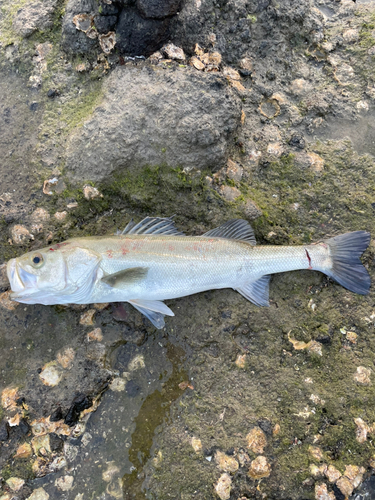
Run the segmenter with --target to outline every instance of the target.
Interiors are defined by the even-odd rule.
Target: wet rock
[[[181,0],[137,0],[136,5],[142,16],[149,18],[159,19],[171,16],[177,13],[181,5]]]
[[[267,460],[267,458],[263,456],[259,456],[254,460],[252,461],[249,469],[248,474],[252,479],[258,479],[269,476],[271,471],[271,467]]]
[[[122,10],[116,30],[117,47],[122,54],[133,56],[143,56],[147,57],[158,50],[170,37],[170,33],[169,29],[170,21],[168,18],[161,19],[143,18],[136,9],[130,7]]]
[[[216,485],[215,486],[215,491],[221,500],[229,500],[230,496],[232,480],[228,473],[223,473],[220,477]]]
[[[106,179],[112,172],[120,167],[167,164],[174,168],[178,166],[188,170],[200,168],[215,167],[226,160],[227,144],[240,122],[241,108],[239,100],[224,84],[221,77],[211,74],[198,73],[191,68],[179,69],[169,74],[167,82],[162,72],[156,68],[130,69],[124,70],[120,68],[113,72],[107,81],[105,96],[101,105],[87,122],[70,140],[67,155],[66,168],[75,178],[88,179],[95,181]],[[158,125],[161,119],[164,126]],[[105,157],[106,163],[100,160]]]
[[[264,451],[264,449],[267,445],[267,439],[265,433],[258,427],[254,427],[249,433],[246,437],[247,443],[247,447],[254,453],[258,454],[262,454]]]
[[[57,4],[57,0],[48,0],[42,2],[40,1],[32,2],[19,9],[13,21],[13,28],[16,33],[23,37],[28,37],[36,31],[39,30],[45,30],[51,27],[53,23],[52,17]]]
[[[64,420],[65,424],[69,426],[73,426],[78,420],[81,412],[86,409],[90,408],[92,406],[93,402],[92,398],[83,394],[80,394],[75,397],[71,406]]]

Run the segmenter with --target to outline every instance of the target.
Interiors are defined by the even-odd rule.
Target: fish
[[[359,258],[370,243],[370,233],[362,230],[339,235],[310,244],[297,246],[256,245],[255,235],[249,223],[242,219],[232,219],[200,236],[187,236],[177,229],[172,218],[147,217],[137,224],[131,221],[122,232],[114,235],[73,238],[11,259],[7,264],[7,273],[11,288],[10,300],[28,304],[81,304],[119,302],[128,302],[149,319],[156,328],[164,328],[166,316],[174,316],[173,312],[163,301],[214,289],[233,288],[257,306],[269,306],[269,282],[272,274],[296,270],[308,269],[322,272],[352,292],[364,295],[369,293],[371,278]]]

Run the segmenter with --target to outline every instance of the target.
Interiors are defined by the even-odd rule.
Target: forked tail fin
[[[371,283],[370,276],[360,260],[360,257],[369,245],[370,239],[370,233],[363,231],[357,231],[339,235],[324,241],[330,248],[331,256],[333,263],[332,268],[329,272],[323,271],[330,277],[349,290],[359,294],[368,294]]]

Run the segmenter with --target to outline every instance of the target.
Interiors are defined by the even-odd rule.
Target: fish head
[[[19,257],[10,260],[7,265],[7,273],[12,292],[10,298],[18,302],[33,304],[42,304],[49,305],[53,304],[84,303],[85,297],[89,295],[96,277],[96,270],[101,258],[99,254],[75,244],[68,241],[49,247],[27,253]]]

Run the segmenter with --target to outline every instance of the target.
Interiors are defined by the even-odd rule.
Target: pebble
[[[37,208],[31,215],[31,220],[37,223],[48,221],[50,219],[50,215],[49,213],[46,209],[42,208]]]
[[[107,462],[107,468],[102,474],[102,479],[106,482],[110,482],[120,471],[119,467],[115,465],[115,462],[113,461],[109,462]]]
[[[88,333],[87,336],[87,340],[90,341],[96,341],[100,342],[103,340],[103,336],[101,328],[95,328],[95,329]]]
[[[302,94],[308,91],[309,90],[309,86],[308,82],[304,79],[303,78],[299,78],[292,81],[290,89],[293,94],[298,95]]]
[[[332,465],[329,465],[326,470],[325,473],[326,476],[331,483],[335,483],[341,476],[341,472]]]
[[[55,193],[60,194],[63,192],[66,187],[65,183],[60,179],[56,177],[55,177],[48,180],[45,180],[43,184],[43,193],[47,195],[51,196]]]
[[[215,487],[215,491],[221,500],[229,500],[230,496],[231,486],[232,481],[230,476],[226,473],[225,473],[220,476],[220,477]]]
[[[228,472],[233,473],[237,471],[239,467],[239,465],[237,461],[234,457],[229,456],[222,452],[218,450],[217,450],[215,454],[215,460],[219,469],[225,472]]]
[[[44,366],[39,376],[43,384],[52,387],[57,386],[61,380],[62,376],[61,368],[58,365],[56,361],[51,361]]]
[[[226,66],[222,69],[224,76],[226,76],[231,80],[235,80],[240,81],[241,79],[241,77],[238,71],[230,67]]]
[[[245,215],[249,220],[253,220],[261,216],[262,212],[258,206],[251,200],[247,200],[242,210]]]
[[[20,491],[23,486],[25,483],[25,481],[23,479],[15,477],[10,477],[10,478],[6,480],[6,483],[11,490],[15,492]]]
[[[170,43],[161,48],[161,52],[165,54],[167,58],[183,62],[186,61],[186,57],[184,52],[183,49],[171,43]]]
[[[232,159],[228,159],[227,163],[226,174],[228,178],[235,181],[236,182],[240,182],[242,178],[243,172],[243,168],[235,163]]]
[[[45,452],[51,453],[50,441],[49,434],[43,434],[45,435],[36,436],[31,440],[31,444],[35,455],[42,454],[40,455],[45,455],[46,453]],[[42,449],[42,453],[38,453],[41,451]]]
[[[366,468],[353,465],[347,465],[344,474],[351,482],[351,483],[355,489],[356,488],[361,484],[363,477],[364,472],[365,474],[365,469]]]
[[[136,370],[145,368],[145,365],[144,356],[139,354],[140,355],[136,355],[129,363],[128,366],[128,370],[130,371],[134,371]]]
[[[114,378],[109,387],[112,391],[118,392],[125,391],[126,381],[125,379],[120,377],[115,377],[117,378]]]
[[[8,387],[2,391],[1,400],[1,404],[4,409],[16,409],[17,405],[16,401],[19,397],[18,390],[18,388],[12,388]]]
[[[347,477],[343,476],[336,481],[336,485],[344,496],[347,498],[348,497],[352,494],[354,488],[353,486]]]
[[[277,436],[280,432],[280,428],[281,429],[279,424],[277,422],[274,427],[272,432],[273,436]]]
[[[311,170],[316,173],[320,173],[324,168],[324,160],[320,156],[315,153],[311,152],[307,152],[306,155],[308,159]]]
[[[12,241],[15,245],[23,245],[29,242],[30,240],[34,240],[34,237],[25,226],[21,225],[16,225],[11,229],[11,233]]]
[[[318,500],[336,500],[336,495],[332,492],[328,492],[326,483],[322,483],[320,484],[316,484],[315,487],[315,499]]]
[[[311,394],[309,398],[312,401],[316,404],[323,405],[325,404],[325,400],[321,399],[319,396],[312,394]]]
[[[56,212],[54,215],[55,219],[59,221],[63,221],[67,217],[67,213],[66,211],[62,211],[60,212]]]
[[[11,300],[10,297],[11,291],[7,291],[0,294],[0,306],[8,310],[13,311],[19,304],[20,303]]]
[[[85,13],[83,14],[78,14],[73,17],[72,21],[73,23],[76,27],[76,29],[82,31],[86,33],[91,27],[93,23],[93,16]]]
[[[94,316],[96,312],[96,310],[94,309],[90,309],[86,311],[81,315],[79,323],[83,326],[90,326],[94,325]]]
[[[248,475],[253,479],[258,479],[269,476],[271,471],[271,467],[267,460],[267,458],[263,456],[259,456],[254,460],[252,461],[249,470]]]
[[[246,354],[242,355],[238,355],[236,360],[235,363],[237,367],[242,369],[245,368],[246,364]]]
[[[66,369],[71,367],[75,356],[75,351],[71,348],[66,348],[62,353],[58,353],[56,357],[56,358],[58,362],[62,367]]]
[[[284,150],[282,144],[278,142],[276,142],[268,144],[267,149],[267,153],[274,156],[279,157],[281,156]]]
[[[196,69],[201,71],[205,69],[205,65],[198,57],[194,56],[190,58],[189,64],[191,65],[196,68]]]
[[[370,385],[371,383],[370,376],[372,372],[371,369],[363,367],[364,366],[358,366],[357,368],[357,372],[353,375],[354,380],[360,384],[365,385]]]
[[[249,433],[246,437],[247,442],[247,446],[253,453],[260,454],[264,453],[264,449],[267,445],[267,439],[265,433],[258,427],[254,427]]]
[[[33,454],[32,449],[29,443],[24,443],[18,447],[15,456],[14,454],[14,458],[21,458],[19,459],[28,458]]]
[[[326,474],[327,470],[327,466],[328,465],[324,464],[318,467],[317,465],[313,464],[312,463],[309,467],[311,475],[315,477],[320,477]]]
[[[359,39],[359,31],[356,29],[348,29],[343,32],[343,37],[345,41],[346,42],[348,43],[358,41]]]
[[[312,446],[310,445],[308,449],[308,450],[311,455],[315,460],[322,461],[324,458],[321,448]]]
[[[356,109],[360,112],[367,113],[369,110],[369,105],[366,101],[360,100],[362,101],[358,101],[356,105]]]
[[[195,437],[192,437],[191,442],[191,444],[195,452],[198,453],[202,451],[202,443],[200,439]]]
[[[92,186],[86,185],[83,188],[83,192],[85,199],[90,200],[88,199],[93,199],[99,197],[103,197],[103,196],[99,191],[98,189]]]
[[[26,500],[47,500],[49,499],[49,495],[42,487],[35,490],[34,491]]]
[[[242,59],[241,59],[239,63],[240,68],[246,70],[251,71],[253,67],[253,65],[252,60],[246,57]]]
[[[372,429],[360,418],[356,418],[355,417],[354,422],[357,426],[356,433],[356,440],[360,443],[364,443],[367,439],[367,435]]]
[[[105,54],[110,54],[116,43],[116,36],[115,32],[111,31],[105,34],[101,34],[98,36],[99,42],[101,48]]]
[[[230,202],[232,202],[241,195],[241,191],[238,188],[226,185],[222,185],[219,189],[219,194],[225,199]]]
[[[72,488],[73,484],[73,480],[74,480],[73,476],[66,475],[56,479],[55,484],[55,485],[59,490],[64,491],[68,491]]]

